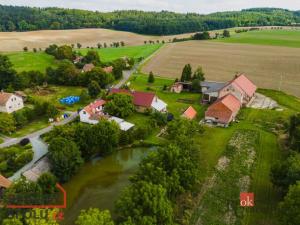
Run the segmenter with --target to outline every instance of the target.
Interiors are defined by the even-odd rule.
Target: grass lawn
[[[132,57],[136,59],[141,57],[146,58],[152,54],[162,46],[162,44],[146,44],[148,45],[133,46],[114,48],[112,48],[92,49],[98,51],[100,56],[100,60],[104,62],[109,62],[114,60],[125,56],[130,57]],[[78,50],[84,55],[91,49],[82,49]]]
[[[295,113],[300,111],[299,100],[292,96],[281,92],[270,90],[259,90],[259,92],[272,98],[285,108],[283,111],[270,110],[242,109],[239,116],[240,123],[233,123],[229,128],[213,128],[205,127],[205,132],[197,138],[197,140],[201,154],[201,173],[200,175],[202,183],[214,173],[218,160],[224,153],[229,140],[237,130],[255,130],[259,135],[259,143],[256,150],[256,159],[254,168],[251,174],[251,185],[249,191],[255,193],[255,207],[247,209],[242,219],[241,224],[260,224],[277,225],[277,213],[276,206],[281,199],[279,194],[270,181],[270,168],[275,161],[282,159],[283,153],[278,143],[278,136],[273,131],[277,128],[284,129],[283,125],[287,122],[290,116]],[[199,211],[195,211],[191,225],[197,220]]]
[[[24,126],[23,128],[19,129],[14,133],[9,137],[11,137],[15,138],[25,136],[29,134],[42,129],[50,125],[48,122],[48,120],[44,118],[39,118],[41,119],[37,119]]]
[[[82,91],[87,89],[83,87],[62,86],[50,86],[40,92],[30,89],[25,90],[26,94],[32,96],[32,97],[44,100],[49,101],[55,104],[59,109],[69,111],[75,111],[80,108],[81,108],[86,105],[91,101],[93,101],[91,99],[86,102],[80,102],[70,106],[66,105],[63,105],[58,101],[62,98],[69,96],[79,96]]]
[[[2,138],[0,138],[0,144],[4,142]]]
[[[229,43],[236,43],[249,44],[262,45],[281,46],[299,48],[300,46],[300,30],[262,30],[258,31],[251,31],[237,34],[235,33],[229,38],[219,39],[215,41],[217,41]]]
[[[15,69],[19,72],[26,71],[37,70],[44,73],[47,67],[54,66],[56,65],[56,61],[53,56],[49,55],[44,52],[36,52],[38,53],[30,52],[15,52],[13,53],[9,53],[7,54],[9,58],[13,65],[14,69]]]
[[[267,225],[277,224],[277,213],[276,206],[280,200],[280,195],[277,191],[273,186],[270,180],[270,170],[272,165],[274,161],[281,159],[281,153],[278,144],[276,135],[268,132],[260,131],[260,138],[259,147],[257,151],[257,155],[256,164],[255,168],[252,174],[252,184],[250,190],[252,192],[255,194],[255,207],[247,209],[246,214],[243,221],[243,224],[269,224]]]
[[[140,74],[135,74],[130,80],[130,88],[136,90],[150,92],[155,92],[159,98],[160,98],[168,104],[167,108],[169,112],[173,113],[175,117],[178,117],[191,105],[197,110],[198,114],[198,119],[203,117],[206,108],[199,104],[200,103],[201,95],[198,93],[182,93],[178,94],[163,90],[164,84],[169,88],[173,84],[174,80],[166,78],[159,77],[155,77],[155,82],[152,84],[147,83],[148,75]],[[193,103],[179,102],[181,100],[185,100],[190,101]]]

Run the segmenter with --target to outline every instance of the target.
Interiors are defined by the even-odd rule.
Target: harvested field
[[[184,42],[168,44],[162,47],[158,53],[142,68],[143,72],[147,73],[151,71],[158,75],[173,78],[179,78],[185,64],[190,63],[195,68],[200,65],[204,68],[205,74],[207,80],[224,81],[229,81],[237,72],[245,72],[259,87],[279,90],[280,89],[293,95],[300,96],[300,49],[298,48],[241,44],[222,43],[211,41],[189,41]]]
[[[144,41],[148,41],[150,40],[154,41],[158,40],[162,41],[163,40],[167,41],[175,37],[180,38],[185,37],[189,37],[193,34],[187,34],[167,36],[153,36],[141,35],[129,32],[118,31],[106,29],[79,29],[75,30],[48,30],[25,32],[0,32],[0,51],[22,51],[23,47],[27,46],[30,50],[34,48],[44,48],[48,46],[53,43],[60,45],[63,44],[73,44],[80,43],[82,44],[82,48],[94,46],[94,47],[99,43],[103,44],[104,43],[111,44],[109,43],[124,41],[126,45],[132,46],[133,45],[140,45],[144,44]]]

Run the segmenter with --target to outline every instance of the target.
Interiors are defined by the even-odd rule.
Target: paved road
[[[25,165],[12,176],[8,179],[12,181],[13,181],[20,178],[23,173],[28,170],[40,159],[48,153],[48,146],[41,138],[37,137],[30,139],[32,146],[33,151],[34,153],[32,161]]]
[[[120,80],[118,84],[114,85],[114,88],[121,88],[128,80],[132,74],[136,72],[137,68],[139,65],[139,64],[135,66],[134,67],[134,68],[130,70],[127,70],[123,71],[123,76],[122,80]]]
[[[22,139],[27,138],[32,139],[37,138],[42,135],[46,133],[47,133],[52,130],[54,126],[58,126],[66,124],[76,119],[78,115],[78,113],[76,112],[72,112],[70,116],[70,117],[59,122],[54,123],[51,125],[45,128],[32,133],[22,137],[10,139],[1,144],[0,143],[0,148],[8,147],[12,145],[18,144]]]

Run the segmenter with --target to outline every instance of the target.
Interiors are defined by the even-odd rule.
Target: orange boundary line
[[[54,209],[55,208],[61,208],[59,209],[66,208],[67,206],[67,194],[63,187],[58,183],[56,183],[56,187],[63,193],[63,205],[7,205],[6,207],[8,208],[17,209],[36,208],[46,209],[50,208]]]

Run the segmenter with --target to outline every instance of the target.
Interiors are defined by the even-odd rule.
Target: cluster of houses
[[[208,108],[205,114],[204,122],[208,123],[213,124],[220,126],[227,127],[229,123],[235,120],[238,113],[242,106],[246,106],[253,101],[257,87],[243,74],[235,76],[231,81],[225,83],[209,82],[201,82],[202,93],[203,95],[202,99],[203,103],[212,103]]]
[[[200,82],[201,91],[202,95],[202,104],[211,104],[205,113],[204,123],[213,124],[218,126],[227,127],[230,122],[234,121],[241,107],[245,106],[251,103],[254,98],[255,93],[257,88],[244,74],[240,74],[233,77],[235,78],[228,82],[212,82],[210,81]],[[192,87],[192,82],[176,82],[171,86],[170,91],[176,93],[180,93],[183,91],[190,91]]]
[[[80,117],[80,121],[85,123],[92,124],[97,124],[100,119],[106,119],[109,121],[115,121],[119,126],[122,131],[127,131],[134,127],[134,124],[128,122],[121,118],[111,116],[104,112],[104,108],[107,101],[100,99],[98,99],[88,105],[82,109],[79,113]],[[161,100],[153,93],[137,91],[132,91],[124,89],[119,89],[113,88],[110,90],[110,94],[121,93],[129,95],[133,97],[133,103],[135,107],[138,112],[144,112],[148,110],[154,110],[160,112],[167,112],[167,104]]]

